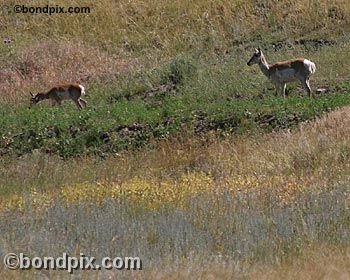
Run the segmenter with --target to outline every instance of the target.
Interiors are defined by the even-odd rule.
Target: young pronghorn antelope
[[[63,100],[71,99],[76,104],[77,108],[81,110],[83,108],[82,104],[86,107],[87,102],[80,97],[84,95],[85,95],[85,89],[82,85],[78,84],[67,84],[65,85],[58,85],[49,90],[48,92],[44,93],[38,93],[35,95],[31,94],[31,107],[38,102],[43,100],[48,99],[52,100],[53,104],[56,104],[61,105]]]
[[[258,64],[263,74],[269,78],[276,88],[276,93],[280,90],[285,98],[286,83],[295,81],[299,80],[305,89],[309,96],[311,96],[311,89],[309,83],[309,79],[312,74],[316,72],[316,67],[314,63],[309,60],[304,58],[300,58],[292,59],[286,61],[278,62],[272,65],[268,64],[260,48],[254,50],[255,51],[252,57],[247,63],[249,66],[254,64]]]

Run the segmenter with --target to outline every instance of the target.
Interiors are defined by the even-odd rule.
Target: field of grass
[[[180,1],[61,1],[52,5],[91,7],[90,14],[33,15],[12,13],[13,1],[7,0],[1,6],[0,39],[10,38],[12,43],[0,43],[0,116],[0,258],[9,252],[24,253],[29,256],[61,256],[63,252],[73,255],[85,254],[99,259],[105,256],[137,256],[142,258],[144,271],[75,271],[77,279],[307,279],[346,279],[350,277],[350,95],[350,85],[348,55],[350,48],[350,4],[345,1],[262,0]],[[273,87],[256,66],[248,67],[246,63],[257,46],[263,49],[269,62],[304,56],[315,62],[317,69],[310,82],[315,97],[309,98],[298,84],[287,84],[287,98],[276,96]],[[61,82],[79,82],[86,86],[88,107],[79,112],[69,100],[57,108],[44,101],[29,109],[30,92],[44,91]],[[0,266],[0,279],[70,278],[66,271],[12,271]],[[27,6],[47,5],[46,1],[25,1]],[[326,89],[319,94],[315,89]]]

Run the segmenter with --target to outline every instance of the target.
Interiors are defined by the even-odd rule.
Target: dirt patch
[[[303,39],[297,40],[294,42],[296,45],[300,45],[306,48],[307,49],[319,49],[326,46],[333,46],[338,44],[338,42],[334,40],[330,39],[320,38],[322,39]]]
[[[146,101],[151,98],[158,97],[163,97],[170,94],[174,93],[176,89],[176,84],[172,83],[168,83],[166,84],[162,84],[158,86],[154,87],[150,90],[143,93],[142,92],[141,99],[145,101]]]
[[[296,40],[293,42],[284,41],[280,41],[272,42],[271,45],[274,51],[277,51],[289,49],[293,49],[297,46],[301,46],[307,50],[317,50],[323,48],[321,47],[330,46],[334,46],[338,44],[339,44],[336,40],[321,38],[319,39],[304,39]]]

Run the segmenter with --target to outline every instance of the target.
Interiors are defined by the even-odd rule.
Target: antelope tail
[[[312,62],[312,61],[305,59],[304,62],[304,64],[307,68],[310,73],[310,74],[314,74],[316,70],[316,66],[315,63]]]

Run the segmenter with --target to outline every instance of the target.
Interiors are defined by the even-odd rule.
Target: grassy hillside
[[[0,36],[4,42],[0,44],[0,195],[0,257],[9,252],[23,252],[30,256],[61,255],[64,251],[72,255],[82,253],[100,258],[104,256],[140,256],[144,262],[144,272],[117,271],[75,272],[79,278],[110,277],[143,279],[202,278],[274,278],[345,278],[350,275],[349,238],[350,110],[350,87],[348,55],[350,48],[350,4],[345,1],[312,0],[192,1],[62,1],[51,5],[90,7],[89,14],[13,14],[13,1],[1,3]],[[249,67],[245,64],[259,45],[270,62],[303,56],[315,62],[317,69],[310,83],[315,96],[309,98],[298,84],[287,84],[287,98],[275,95],[274,88],[256,66]],[[42,102],[29,109],[30,92],[46,91],[56,83],[79,82],[86,86],[88,107],[79,112],[69,100],[60,107],[51,107],[49,102]],[[49,271],[11,271],[0,268],[2,278],[69,277],[68,273]],[[26,1],[26,6],[47,5],[46,1]]]
[[[3,116],[0,129],[3,136],[0,142],[0,151],[2,155],[22,155],[38,149],[43,152],[57,154],[63,157],[91,154],[100,155],[117,152],[127,148],[139,148],[156,141],[184,131],[197,136],[212,131],[223,133],[250,133],[289,127],[339,107],[349,104],[350,100],[347,93],[349,86],[346,76],[350,69],[346,62],[347,48],[336,49],[340,44],[332,47],[326,46],[306,52],[304,46],[288,52],[291,56],[300,52],[307,53],[317,64],[319,69],[312,82],[312,87],[315,92],[317,87],[326,88],[327,92],[309,98],[298,85],[289,85],[288,90],[289,96],[285,99],[281,96],[275,96],[274,88],[259,71],[258,67],[247,68],[246,62],[251,52],[246,51],[247,56],[242,58],[238,50],[221,57],[217,55],[203,58],[197,54],[182,54],[162,63],[156,68],[134,70],[139,66],[129,65],[120,66],[123,73],[115,77],[118,66],[112,63],[112,68],[106,70],[97,63],[91,65],[91,76],[100,81],[86,81],[88,106],[85,110],[78,112],[72,103],[66,102],[62,108],[52,108],[47,101],[29,109],[29,91],[21,99],[18,93],[4,95],[3,105],[0,110]],[[36,78],[52,80],[52,75],[56,70],[44,72],[44,78],[35,73],[24,82],[34,88]],[[45,68],[48,62],[42,63],[49,58],[40,59],[42,51],[36,51],[40,60],[32,60],[38,69]],[[327,72],[323,65],[337,63],[340,67]],[[74,62],[70,62],[72,69],[65,74],[69,76],[70,71],[80,71]],[[50,87],[40,86],[40,92]],[[20,98],[19,104],[14,105],[16,98]],[[54,49],[54,45],[49,44],[47,49]],[[94,77],[94,71],[98,71],[98,75]],[[13,90],[13,83],[9,83]]]
[[[0,72],[0,83],[4,93],[0,96],[3,119],[1,127],[0,154],[22,155],[37,149],[65,157],[88,154],[104,155],[128,148],[138,148],[183,130],[196,134],[213,130],[241,132],[267,130],[287,127],[319,115],[324,112],[349,103],[347,95],[349,66],[347,62],[349,38],[345,35],[348,30],[348,5],[342,2],[333,5],[327,1],[309,2],[307,6],[301,1],[253,1],[249,2],[233,1],[196,1],[186,4],[181,1],[170,2],[158,1],[146,4],[141,1],[122,2],[104,1],[99,3],[62,1],[63,6],[90,7],[90,14],[61,14],[51,15],[13,14],[11,2],[4,6],[8,12],[0,19],[2,28],[0,32],[3,38],[10,38],[12,43],[2,45],[0,49],[2,65]],[[296,84],[289,87],[290,99],[275,98],[273,87],[260,72],[258,67],[247,68],[246,63],[256,45],[263,48],[270,62],[303,55],[314,61],[317,66],[317,73],[312,79],[311,84],[314,91],[318,88],[327,88],[327,93],[310,101]],[[51,108],[45,103],[29,111],[29,92],[45,91],[57,83],[82,82],[87,89],[89,106],[87,110],[77,113],[69,103],[62,108]],[[47,3],[35,1],[25,5],[39,6]]]

